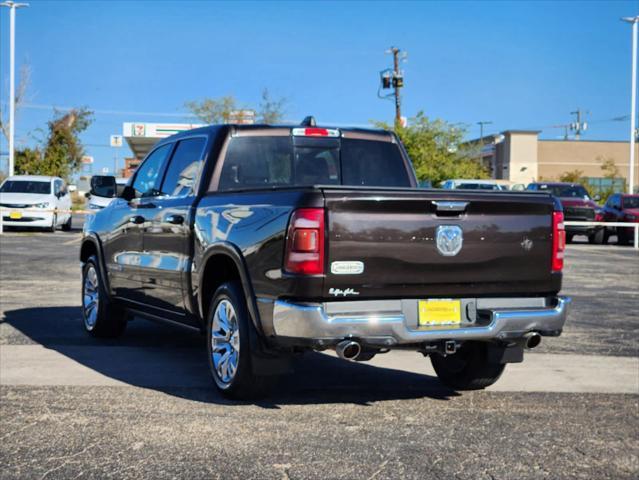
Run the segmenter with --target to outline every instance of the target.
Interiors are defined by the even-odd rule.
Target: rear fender
[[[223,255],[232,260],[239,274],[246,302],[252,322],[257,332],[262,333],[261,324],[254,293],[243,256],[236,246],[228,242],[220,242],[210,246],[205,252],[202,257],[201,264],[199,268],[200,274],[197,282],[198,288],[197,302],[201,318],[205,321],[205,307],[203,291],[204,278],[203,273],[212,257],[216,255]]]

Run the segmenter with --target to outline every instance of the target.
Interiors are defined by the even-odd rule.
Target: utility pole
[[[635,181],[634,177],[635,163],[635,141],[637,133],[635,129],[636,113],[636,87],[637,65],[637,31],[639,19],[639,16],[622,18],[622,20],[632,24],[632,69],[631,92],[631,111],[630,134],[630,145],[629,166],[630,170],[629,174],[628,193],[634,193],[634,185]]]
[[[483,136],[484,125],[489,125],[493,123],[492,121],[480,121],[476,123],[480,126],[480,147],[483,148]]]
[[[400,89],[404,87],[403,73],[400,69],[399,65],[401,60],[405,60],[407,55],[406,52],[402,52],[398,47],[392,47],[385,52],[393,55],[393,69],[386,69],[380,72],[380,78],[381,84],[378,93],[378,97],[384,99],[389,99],[393,97],[395,105],[395,121],[396,125],[401,125],[402,121],[401,110],[401,98]],[[383,89],[389,89],[392,88],[394,93],[387,95],[381,95],[380,92]]]
[[[399,124],[401,121],[401,106],[400,89],[403,84],[399,85],[397,81],[393,82],[395,101],[395,121]],[[399,54],[400,50],[396,47],[392,47],[391,49],[393,56],[393,65],[394,79],[401,78],[399,67]]]
[[[570,128],[575,131],[575,140],[580,140],[581,132],[587,130],[587,123],[581,121],[583,111],[579,108],[575,111],[571,112],[571,115],[576,115],[576,119],[577,121],[570,124]]]
[[[0,6],[7,6],[10,10],[10,62],[9,111],[9,166],[8,171],[9,176],[14,175],[14,164],[15,148],[14,144],[15,134],[15,9],[23,7],[27,7],[28,3],[17,3],[11,0],[0,3]]]
[[[480,126],[480,142],[479,140],[480,146],[479,157],[481,162],[483,159],[483,150],[484,142],[483,144],[484,130],[484,125],[489,125],[493,123],[492,121],[480,121],[476,123]],[[491,164],[491,170],[494,170],[493,166]],[[497,173],[492,171],[493,175]]]

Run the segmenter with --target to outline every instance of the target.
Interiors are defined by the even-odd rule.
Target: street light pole
[[[0,2],[0,6],[7,6],[10,10],[10,63],[9,110],[9,176],[14,175],[14,159],[15,149],[14,145],[15,131],[15,12],[16,8],[27,7],[28,3],[18,3],[11,1]]]
[[[631,96],[630,151],[630,161],[629,184],[628,188],[631,195],[634,190],[635,148],[635,140],[636,134],[635,130],[636,110],[636,87],[637,65],[637,27],[638,29],[639,16],[633,17],[625,17],[621,20],[632,24],[632,65]]]
[[[483,163],[483,150],[484,142],[483,144],[484,130],[484,125],[488,125],[492,124],[492,121],[480,121],[476,123],[480,126],[480,138],[479,140],[480,150],[479,152],[480,162]],[[491,163],[491,170],[493,170],[493,175],[495,175],[495,169],[493,165]]]

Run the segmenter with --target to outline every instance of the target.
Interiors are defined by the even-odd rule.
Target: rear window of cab
[[[284,186],[335,185],[383,187],[411,187],[409,172],[398,145],[392,142],[349,138],[316,138],[284,136],[238,136],[231,138],[224,160],[218,187],[218,191]]]

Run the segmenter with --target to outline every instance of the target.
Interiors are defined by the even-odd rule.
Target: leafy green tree
[[[16,158],[15,169],[17,174],[33,174],[59,176],[68,180],[74,172],[80,169],[82,156],[86,153],[78,136],[88,128],[92,121],[92,112],[85,108],[71,110],[66,113],[58,113],[48,124],[48,134],[43,146],[34,148],[27,148],[16,151]]]
[[[614,182],[616,179],[618,184],[618,181],[623,178],[613,158],[597,157],[597,161],[602,163],[601,168],[600,166],[604,178],[609,179]],[[625,179],[622,188],[615,189],[614,184],[606,188],[599,189],[598,193],[604,201],[611,195],[618,192],[619,190],[623,191],[627,191]]]
[[[584,184],[583,177],[583,170],[574,169],[576,170],[569,171],[562,173],[559,177],[559,181],[563,182],[572,183],[577,183]]]
[[[460,128],[440,119],[431,120],[420,111],[416,116],[410,119],[406,127],[397,124],[393,126],[380,122],[375,123],[379,127],[395,131],[405,146],[410,157],[419,180],[430,180],[434,186],[447,179],[456,178],[471,178],[476,179],[489,178],[489,173],[476,159],[479,153],[477,149],[464,144],[465,128]]]
[[[237,101],[233,96],[224,96],[216,99],[208,97],[198,101],[197,100],[185,102],[185,107],[195,115],[202,121],[207,124],[226,123],[228,122],[233,111],[238,110]]]
[[[232,95],[215,98],[211,98],[207,97],[201,100],[186,101],[185,107],[204,123],[209,124],[229,123],[232,116],[232,112],[244,109],[250,109],[256,112],[256,116],[259,123],[274,124],[282,121],[287,100],[283,97],[279,98],[273,98],[267,88],[262,91],[261,102],[258,109],[244,107]]]

